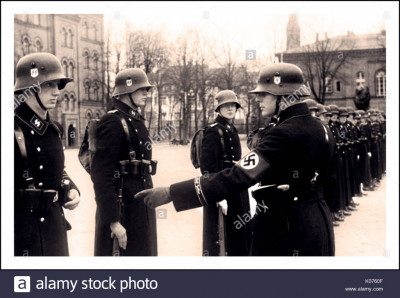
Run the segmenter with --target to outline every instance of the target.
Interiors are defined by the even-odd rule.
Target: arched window
[[[36,39],[35,45],[36,51],[36,52],[40,52],[42,51],[42,47],[40,39]]]
[[[88,69],[89,67],[89,53],[86,49],[83,54],[84,60],[84,68]]]
[[[75,112],[75,105],[76,99],[74,95],[72,93],[70,96],[70,110],[71,112]]]
[[[93,70],[97,70],[98,68],[98,56],[96,52],[94,52],[93,55]]]
[[[365,84],[365,77],[364,72],[360,71],[358,73],[357,71],[356,80],[356,85],[357,87],[362,86],[366,85]]]
[[[97,40],[97,29],[96,24],[93,24],[93,36],[94,40]]]
[[[68,65],[66,60],[62,60],[62,64],[63,70],[65,76],[68,77]]]
[[[74,79],[74,65],[73,61],[69,61],[69,70],[70,78]]]
[[[62,41],[62,46],[67,47],[67,32],[65,28],[64,27],[61,29]]]
[[[73,36],[72,29],[69,29],[68,32],[68,47],[73,48]]]
[[[64,105],[63,103],[63,108],[64,112],[68,112],[69,108],[69,100],[68,95],[69,94],[65,93],[63,99]]]
[[[28,36],[24,36],[22,40],[22,45],[23,55],[26,55],[30,53],[30,40]]]
[[[87,94],[87,99],[90,100],[90,84],[89,80],[87,80],[84,82],[85,94]]]
[[[92,119],[92,113],[89,109],[86,113],[86,117],[88,120]]]
[[[88,38],[88,26],[86,20],[83,24],[83,37]]]
[[[327,75],[325,78],[325,93],[331,93],[333,92],[332,81],[332,77],[331,75]]]
[[[93,85],[94,91],[94,100],[98,101],[99,99],[99,85],[97,81],[96,82],[95,81]]]
[[[377,72],[376,77],[376,91],[377,96],[385,96],[386,94],[386,75],[385,71],[381,70]]]
[[[97,119],[100,119],[100,115],[101,116],[99,111],[96,111],[95,115]]]

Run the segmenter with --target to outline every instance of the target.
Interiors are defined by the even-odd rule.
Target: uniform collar
[[[51,122],[49,118],[49,114],[47,113],[48,120],[44,120],[31,109],[26,103],[22,103],[22,104],[18,106],[15,110],[15,116],[31,128],[36,132],[41,135],[43,135],[46,131],[48,127]]]
[[[231,124],[223,117],[219,115],[218,115],[215,121],[216,122],[220,124],[226,128],[232,131],[235,131],[235,127],[234,127],[233,123]]]
[[[277,124],[278,124],[290,118],[297,116],[311,116],[311,114],[308,108],[306,103],[298,103],[288,107],[284,110],[283,109],[279,115],[279,116]]]
[[[138,111],[131,108],[131,107],[120,101],[115,101],[115,103],[114,105],[116,109],[125,114],[129,117],[138,120],[145,120],[145,119]]]

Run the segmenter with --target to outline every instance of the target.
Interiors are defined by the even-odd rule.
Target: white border
[[[151,9],[152,5],[163,5],[181,7],[189,10],[193,5],[204,6],[212,4],[200,2],[193,4],[187,2],[175,3],[125,2],[8,2],[1,2],[2,73],[1,78],[2,89],[1,138],[2,142],[1,169],[2,173],[1,210],[2,269],[398,269],[399,259],[399,193],[398,130],[399,118],[398,65],[399,3],[395,2],[299,2],[294,3],[284,2],[258,2],[222,3],[229,15],[229,7],[237,5],[274,10],[278,13],[286,14],[297,9],[307,13],[316,13],[328,10],[333,15],[340,15],[342,11],[355,6],[361,15],[365,11],[369,13],[372,9],[383,15],[386,10],[391,15],[386,24],[387,34],[387,143],[387,220],[386,227],[387,231],[386,244],[388,255],[384,257],[336,257],[332,258],[322,257],[307,257],[288,258],[260,257],[224,258],[218,257],[126,257],[122,258],[108,257],[101,258],[87,257],[70,257],[64,258],[32,257],[28,258],[14,257],[12,244],[13,240],[13,145],[13,110],[12,105],[14,79],[13,75],[14,47],[14,13],[49,13],[62,14],[91,13],[95,14],[110,13],[110,7],[116,9],[129,6]],[[257,26],[251,26],[257,30]]]

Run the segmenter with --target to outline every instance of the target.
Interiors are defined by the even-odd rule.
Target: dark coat
[[[21,201],[23,199],[19,194],[19,189],[26,189],[27,185],[25,179],[25,170],[20,150],[15,138],[14,143],[14,174],[15,192],[14,233],[15,237],[14,242],[15,245],[14,252],[16,256],[68,256],[67,229],[67,223],[65,219],[63,209],[59,201],[52,204],[49,211],[31,211],[23,207]],[[15,111],[15,115],[14,120],[22,130],[26,144],[29,170],[35,182],[35,188],[39,189],[54,190],[60,191],[61,182],[63,178],[68,178],[71,182],[71,187],[77,189],[75,185],[67,175],[64,170],[64,158],[63,145],[61,139],[62,128],[61,125],[49,119],[45,120],[42,119],[23,102]]]
[[[233,124],[229,124],[223,117],[218,116],[213,124],[205,129],[201,150],[201,159],[200,166],[202,174],[211,173],[216,173],[225,169],[233,166],[233,162],[238,161],[241,157],[241,145],[237,131]],[[248,225],[238,230],[234,224],[238,217],[250,212],[248,193],[245,191],[222,199],[227,199],[228,207],[228,212],[225,218],[227,254],[233,256],[248,255],[250,242],[251,231]],[[218,233],[218,207],[214,204],[203,207],[203,255],[212,256],[219,256]],[[223,133],[223,140],[225,149],[225,153],[222,147],[220,135],[218,129]],[[226,161],[231,161],[231,163],[223,163],[223,157],[226,153]]]
[[[257,213],[254,225],[252,255],[296,255],[303,256],[334,255],[334,234],[328,207],[322,196],[322,186],[332,170],[332,161],[334,146],[332,133],[325,130],[320,120],[311,116],[306,104],[300,103],[283,110],[275,127],[269,130],[263,137],[258,146],[233,167],[207,177],[200,177],[171,185],[171,196],[176,210],[180,211],[205,205],[213,204],[221,198],[244,190],[260,181],[262,185],[277,184],[290,184],[290,190],[286,192],[277,192],[273,195],[265,197],[265,203],[270,209],[263,208]],[[314,185],[310,183],[315,176],[317,171],[319,175]]]
[[[116,192],[118,186],[116,177],[119,177],[119,160],[129,160],[129,151],[125,133],[121,123],[120,117],[124,117],[128,125],[130,133],[132,146],[136,153],[136,159],[152,160],[152,145],[147,128],[145,126],[144,119],[140,114],[121,102],[116,101],[114,113],[108,113],[101,118],[96,131],[96,151],[93,158],[91,173],[91,178],[94,184],[95,196],[97,205],[96,216],[95,241],[95,256],[109,256],[113,255],[110,223],[119,221],[119,205]],[[123,196],[125,208],[124,222],[120,222],[127,231],[127,249],[122,253],[127,256],[157,256],[157,243],[155,210],[147,207],[142,201],[133,199],[135,194],[142,190],[153,188],[152,179],[148,173],[140,177],[125,177],[123,183]]]

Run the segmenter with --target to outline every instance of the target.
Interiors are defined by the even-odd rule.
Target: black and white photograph
[[[398,2],[80,2],[7,2],[8,12],[2,18],[2,268],[14,269],[398,269],[399,238],[398,147],[398,35],[399,31]]]

